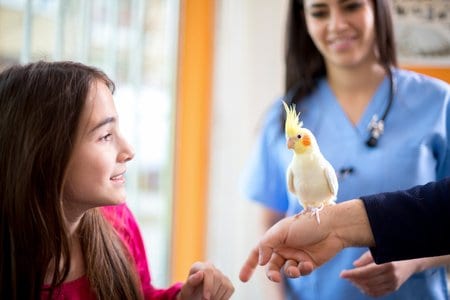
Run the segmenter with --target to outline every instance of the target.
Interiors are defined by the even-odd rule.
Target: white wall
[[[283,93],[283,63],[285,12],[288,0],[218,0],[216,12],[216,30],[213,105],[211,135],[211,156],[210,164],[207,251],[208,259],[223,270],[235,284],[236,290],[233,299],[275,299],[271,292],[274,288],[274,284],[268,281],[261,267],[250,282],[245,284],[241,283],[238,278],[239,269],[261,233],[259,226],[260,206],[245,199],[239,189],[239,179],[256,139],[263,114],[275,99]]]

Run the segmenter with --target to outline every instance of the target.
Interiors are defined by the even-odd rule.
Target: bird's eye
[[[299,134],[297,136],[298,139],[301,139],[302,136]]]

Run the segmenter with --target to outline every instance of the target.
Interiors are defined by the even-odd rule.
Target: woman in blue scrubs
[[[397,68],[394,38],[388,0],[291,0],[288,18],[286,60],[285,96],[281,99],[289,103],[295,103],[304,127],[309,128],[316,137],[322,152],[338,173],[339,185],[338,202],[365,194],[393,191],[441,179],[450,175],[450,86],[442,81]],[[445,267],[433,268],[429,266],[450,264],[450,256],[411,260],[375,265],[368,249],[350,247],[308,276],[295,279],[286,279],[283,292],[286,299],[369,299],[375,296],[385,299],[448,299]],[[268,227],[284,216],[298,213],[301,209],[296,198],[287,191],[285,173],[293,154],[287,149],[283,130],[284,120],[282,101],[276,101],[266,117],[260,138],[247,170],[245,189],[246,195],[265,206],[264,224]]]

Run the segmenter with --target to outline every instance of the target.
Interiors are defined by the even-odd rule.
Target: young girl
[[[285,89],[284,101],[295,104],[305,127],[313,132],[324,155],[338,172],[339,184],[338,202],[368,194],[404,189],[450,176],[450,89],[448,84],[432,78],[397,68],[395,45],[389,0],[291,0],[288,11]],[[432,267],[449,263],[450,256],[405,261],[376,265],[368,249],[350,247],[307,277],[285,280],[285,294],[292,299],[367,299],[384,296],[389,299],[448,299],[445,267]],[[265,225],[270,226],[281,217],[298,213],[301,209],[296,198],[287,191],[285,173],[293,154],[287,149],[283,130],[284,116],[281,101],[277,101],[267,116],[259,143],[250,165],[246,192],[248,197],[261,203],[265,208]]]
[[[228,299],[233,292],[232,283],[210,263],[194,263],[185,284],[177,284],[166,290],[157,290],[151,285],[149,272],[142,240],[135,219],[125,204],[125,183],[126,163],[133,158],[133,150],[120,133],[118,116],[113,101],[114,84],[104,73],[97,69],[73,62],[40,62],[22,66],[14,66],[0,73],[0,247],[1,251],[0,268],[0,299],[204,299]]]

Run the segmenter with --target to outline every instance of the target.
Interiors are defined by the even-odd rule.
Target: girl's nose
[[[122,149],[120,153],[119,152],[118,161],[121,162],[127,162],[133,159],[133,158],[135,154],[133,147],[124,139],[122,139]]]

